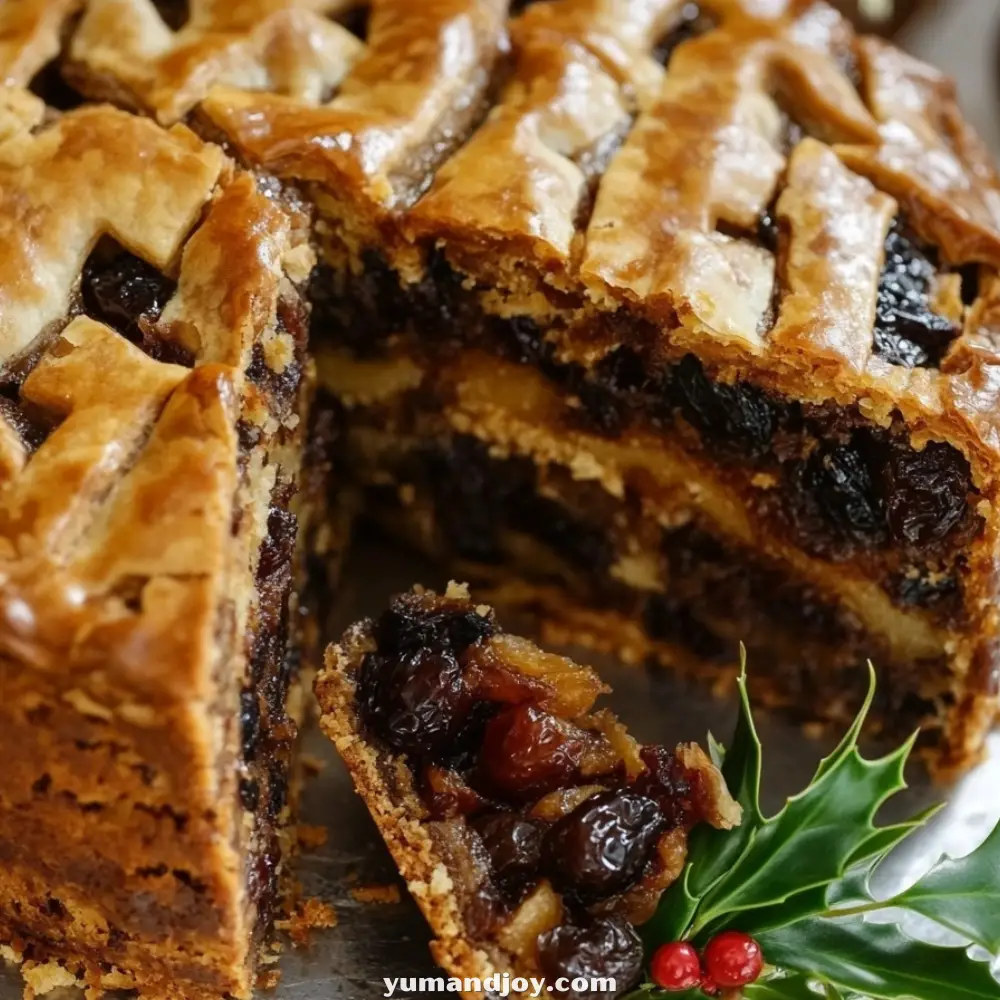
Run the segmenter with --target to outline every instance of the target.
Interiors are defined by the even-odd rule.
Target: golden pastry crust
[[[694,351],[729,381],[746,377],[797,399],[863,406],[879,421],[898,408],[919,444],[928,438],[951,441],[968,456],[980,487],[994,479],[1000,442],[989,309],[982,291],[975,306],[956,310],[963,329],[939,365],[915,369],[888,361],[874,349],[872,334],[886,232],[901,211],[918,236],[940,250],[942,265],[1000,267],[1000,197],[990,160],[959,112],[950,80],[877,38],[858,38],[837,11],[814,0],[703,0],[704,31],[677,47],[665,69],[655,57],[656,46],[686,16],[684,0],[564,0],[534,4],[508,22],[500,0],[444,0],[422,5],[374,0],[363,52],[350,42],[352,69],[326,78],[333,99],[271,79],[263,70],[228,82],[212,54],[201,59],[198,93],[173,80],[161,84],[188,95],[168,118],[192,107],[248,161],[315,187],[334,267],[362,271],[365,251],[382,253],[407,281],[424,280],[426,256],[435,246],[472,286],[495,286],[477,299],[485,311],[556,320],[564,352],[589,364],[634,336],[627,323],[654,323],[665,351]],[[127,33],[91,32],[110,2],[137,12],[147,0],[104,0],[92,4],[72,47],[82,86],[102,75],[122,81],[142,46]],[[753,238],[758,218],[773,207],[788,236],[778,255]],[[170,44],[209,29],[214,9],[195,6],[192,20]],[[241,30],[268,31],[275,5],[249,8]],[[333,3],[309,7],[312,18],[341,13]],[[475,128],[495,90],[495,104],[481,127]],[[280,5],[282,18],[303,13],[292,4]],[[155,75],[157,62],[142,56],[142,70]]]
[[[64,25],[82,7],[84,0],[8,0],[0,9],[0,86],[26,86],[40,69],[59,54]]]
[[[6,252],[0,265],[0,368],[5,386],[0,431],[0,748],[10,760],[0,777],[0,940],[17,945],[32,976],[52,960],[91,987],[131,981],[145,997],[247,996],[252,985],[257,901],[248,865],[267,848],[260,838],[273,835],[240,805],[240,691],[265,608],[261,558],[277,487],[293,493],[301,459],[300,384],[292,319],[299,300],[283,264],[296,245],[294,216],[182,126],[169,130],[109,107],[87,107],[43,121],[40,104],[21,91],[0,92],[0,202]],[[138,330],[117,330],[88,316],[87,270],[112,238],[173,290],[159,315],[138,317]],[[257,357],[285,357],[291,400],[281,400],[253,363]],[[157,359],[158,350],[185,363]]]

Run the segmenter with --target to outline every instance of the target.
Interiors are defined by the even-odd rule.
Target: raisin
[[[509,319],[496,322],[502,325],[502,338],[505,342],[507,355],[518,362],[543,370],[554,363],[554,346],[545,340],[541,327],[529,317],[516,316]]]
[[[879,284],[874,335],[874,349],[876,354],[893,364],[909,367],[928,367],[937,365],[959,330],[952,321],[930,310],[930,299],[935,273],[935,264],[903,231],[902,224],[897,220],[887,236],[885,246],[885,262]]]
[[[511,813],[497,813],[476,818],[472,825],[480,837],[490,858],[494,878],[506,898],[513,901],[518,900],[536,877],[541,862],[543,838],[543,830],[540,824]]]
[[[692,808],[691,796],[692,788],[686,770],[673,752],[661,746],[646,746],[640,752],[640,757],[647,770],[638,777],[631,787],[633,791],[655,801],[659,807],[667,828],[675,828],[689,821]]]
[[[502,709],[487,725],[479,761],[479,776],[486,788],[514,801],[529,800],[573,782],[585,751],[593,738],[578,727],[531,705],[523,704]]]
[[[641,939],[629,923],[619,916],[597,918],[583,923],[564,924],[542,935],[538,943],[538,958],[541,968],[550,984],[562,980],[571,985],[574,980],[609,978],[615,980],[617,996],[631,988],[639,979],[643,966],[643,948]],[[606,1000],[610,995],[606,992],[578,992],[569,988],[558,995],[570,1000]]]
[[[700,362],[692,355],[688,355],[674,368],[673,383],[685,419],[705,437],[717,444],[742,454],[759,457],[769,450],[779,422],[779,410],[763,391],[754,386],[740,382],[731,385],[713,382],[706,374]]]
[[[626,408],[624,403],[605,387],[586,379],[581,379],[577,387],[576,392],[590,427],[600,433],[612,436],[618,436],[625,426]]]
[[[971,488],[969,463],[957,450],[943,443],[931,442],[921,451],[899,448],[893,450],[886,467],[887,520],[892,537],[901,544],[924,545],[943,539],[962,521],[968,508],[968,495]]]
[[[365,657],[360,673],[358,695],[364,724],[391,747],[403,753],[433,754],[446,748],[468,714],[470,704],[461,666],[451,652],[423,648],[393,657],[372,653]]]
[[[86,310],[91,316],[112,327],[130,339],[135,340],[141,339],[140,320],[156,321],[175,289],[174,284],[154,267],[135,255],[122,251],[103,264],[94,263],[85,268],[81,286]]]
[[[270,767],[268,785],[268,817],[275,820],[281,813],[287,803],[287,774],[284,765],[276,763]]]
[[[822,448],[812,454],[805,465],[803,484],[826,521],[837,528],[846,538],[858,542],[883,541],[885,534],[885,511],[881,496],[875,487],[868,462],[861,449],[853,443]]]
[[[664,828],[664,817],[657,803],[644,795],[626,791],[606,791],[587,800],[552,827],[546,836],[544,851],[544,869],[557,890],[584,903],[593,903],[625,891],[639,879],[651,856],[659,835]]]
[[[389,609],[383,613],[374,625],[373,632],[380,653],[387,655],[408,655],[430,646],[444,646],[454,656],[459,656],[470,646],[493,635],[497,630],[492,616],[485,617],[466,607],[450,608],[446,606],[433,610],[420,606],[407,596],[393,602]]]
[[[241,692],[241,715],[242,749],[244,761],[251,761],[255,757],[262,734],[260,705],[257,693],[248,689]]]
[[[630,348],[620,347],[611,352],[598,363],[589,377],[581,369],[578,377],[574,379],[574,390],[579,397],[590,426],[604,434],[617,435],[623,430],[628,414],[628,406],[623,396],[640,392],[649,386],[650,380],[646,367],[640,355]]]

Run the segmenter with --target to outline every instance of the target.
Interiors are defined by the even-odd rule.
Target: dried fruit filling
[[[369,737],[405,756],[431,821],[461,829],[481,866],[467,910],[500,944],[549,976],[616,976],[623,990],[640,973],[643,948],[632,926],[649,918],[662,892],[680,872],[687,829],[713,814],[712,794],[700,767],[709,763],[695,746],[674,752],[660,746],[640,747],[607,711],[594,711],[594,701],[605,690],[594,673],[500,630],[492,611],[460,598],[412,594],[399,598],[371,627],[372,646],[358,670],[356,695],[361,722]]]

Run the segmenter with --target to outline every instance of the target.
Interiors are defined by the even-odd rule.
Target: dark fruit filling
[[[111,256],[96,251],[84,268],[81,285],[84,307],[88,315],[113,328],[158,360],[191,366],[194,359],[182,347],[156,337],[153,327],[176,288],[174,283],[154,267],[135,255],[123,250]]]
[[[561,979],[572,983],[575,979],[613,978],[620,989],[626,989],[637,981],[642,972],[644,955],[642,942],[635,930],[623,918],[611,916],[594,919],[576,924],[564,924],[543,935],[538,943],[539,963],[548,981],[552,984]],[[608,994],[582,993],[570,990],[560,994],[568,1000],[598,1000]]]
[[[885,536],[885,513],[883,500],[875,491],[868,463],[856,444],[851,444],[819,449],[806,461],[803,485],[822,513],[825,520],[852,542],[881,542]]]
[[[545,866],[555,888],[566,896],[584,903],[595,903],[623,892],[638,880],[650,858],[659,836],[666,825],[664,816],[656,802],[635,792],[617,790],[604,792],[584,802],[550,829],[545,839]]]
[[[762,390],[745,383],[729,385],[711,381],[698,361],[689,354],[673,370],[673,383],[685,419],[699,430],[704,437],[727,448],[735,448],[755,458],[768,453],[778,424],[778,409]]]
[[[514,813],[494,813],[473,821],[473,827],[481,839],[489,857],[494,877],[504,895],[517,901],[527,885],[532,884],[536,879],[541,866],[544,835],[544,827],[541,823],[524,818]]]
[[[967,504],[973,489],[964,458],[945,444],[953,472],[939,473],[928,459],[896,456],[914,454],[901,419],[890,430],[872,426],[859,412],[792,402],[747,381],[723,382],[692,355],[668,361],[657,351],[664,338],[642,320],[626,317],[604,318],[593,332],[598,340],[611,337],[620,345],[589,368],[562,358],[544,328],[530,316],[501,317],[484,313],[476,294],[438,251],[429,254],[424,279],[405,285],[383,256],[373,250],[364,255],[364,271],[351,279],[350,295],[336,291],[332,275],[314,311],[314,328],[320,323],[323,335],[364,355],[384,351],[391,335],[419,336],[419,349],[434,355],[460,344],[472,344],[538,370],[573,402],[564,415],[565,424],[616,439],[634,423],[657,431],[682,420],[681,445],[696,451],[704,450],[746,490],[749,502],[768,516],[775,511],[774,497],[750,481],[759,471],[779,478],[783,494],[780,530],[796,530],[801,544],[815,554],[841,559],[866,551],[931,544],[937,558],[980,526]],[[899,365],[937,365],[958,332],[951,320],[936,313],[932,306],[937,270],[933,253],[919,247],[902,221],[896,221],[886,239],[886,262],[880,282],[874,338],[876,353]],[[474,559],[498,561],[489,511],[480,509],[478,525],[471,518],[475,481],[458,486],[467,496],[469,530],[456,546]],[[756,239],[769,250],[779,253],[780,225],[772,206],[758,220]],[[578,566],[602,557],[589,539],[574,555]],[[945,496],[937,511],[923,494],[940,484]],[[538,507],[526,510],[525,522],[535,526],[547,518]],[[975,287],[975,274],[963,274],[963,296]],[[695,4],[681,24],[698,22]],[[564,530],[549,517],[551,535]],[[579,524],[565,526],[579,539]]]
[[[921,451],[895,450],[885,467],[886,485],[886,512],[889,529],[895,540],[917,546],[925,546],[945,539],[963,520],[967,514],[969,485],[969,467],[964,458],[948,445],[931,442]]]
[[[666,887],[656,849],[664,835],[693,826],[701,817],[693,776],[675,755],[663,747],[640,747],[621,732],[614,741],[601,716],[587,715],[602,689],[594,674],[501,633],[490,611],[481,614],[462,598],[412,594],[397,599],[369,629],[376,648],[366,653],[356,675],[358,715],[369,736],[405,755],[432,819],[460,823],[475,836],[469,851],[486,869],[472,898],[465,901],[468,919],[481,929],[501,931],[524,907],[537,914],[539,893],[554,901],[551,921],[533,932],[530,948],[543,969],[578,970],[575,975],[617,975],[622,990],[638,975],[642,955],[627,919],[635,892],[646,904]]]
[[[885,242],[885,261],[879,285],[874,341],[875,353],[891,363],[908,367],[933,367],[939,364],[948,347],[960,331],[951,320],[934,312],[929,304],[936,272],[936,264],[931,255],[919,249],[898,219],[890,230]]]
[[[668,34],[661,41],[654,51],[653,56],[663,66],[668,67],[672,57],[679,46],[683,43],[706,33],[715,26],[714,19],[696,3],[688,2],[683,5],[676,22]]]
[[[188,21],[190,17],[190,0],[154,0],[154,4],[161,18],[168,27],[175,31],[180,30]]]
[[[360,684],[364,700],[366,722],[373,732],[397,751],[434,755],[450,745],[471,706],[462,668],[452,652],[418,648],[409,654],[399,652],[385,660],[376,654],[367,658]]]

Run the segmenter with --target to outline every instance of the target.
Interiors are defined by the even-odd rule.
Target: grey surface
[[[279,1000],[373,1000],[384,995],[383,977],[436,975],[427,950],[428,932],[404,889],[399,905],[360,904],[352,898],[350,888],[365,884],[386,884],[396,881],[396,873],[375,828],[327,744],[317,732],[311,732],[305,749],[326,762],[323,771],[306,786],[303,822],[328,827],[329,842],[321,849],[300,859],[298,873],[306,894],[332,902],[340,920],[334,929],[314,932],[309,949],[286,949],[281,965],[282,976],[278,989],[261,995]],[[950,797],[949,805],[911,851],[896,859],[883,888],[915,879],[943,852],[961,855],[976,847],[1000,816],[1000,732],[991,739],[991,760],[953,790],[931,788],[917,767],[909,775],[912,785],[884,815],[897,819],[941,798]],[[671,743],[683,740],[702,740],[709,729],[726,740],[736,718],[736,703],[716,699],[695,688],[664,679],[651,680],[645,672],[578,653],[578,657],[597,663],[614,690],[610,703],[642,741]],[[379,609],[391,594],[417,581],[441,590],[447,582],[420,563],[395,556],[368,542],[355,551],[348,567],[347,580],[336,616],[339,625]],[[764,802],[770,811],[778,809],[785,795],[799,790],[809,779],[820,756],[831,746],[808,740],[779,717],[759,715],[758,722],[765,751]],[[0,969],[0,1000],[15,1000],[21,996],[18,976]],[[50,994],[51,1000],[80,1000],[73,990]]]
[[[299,874],[307,893],[333,902],[340,920],[336,929],[314,932],[310,949],[285,953],[279,988],[262,996],[280,1000],[372,1000],[383,995],[382,977],[431,975],[435,972],[427,951],[428,931],[406,895],[400,905],[357,904],[349,894],[352,884],[393,882],[395,871],[364,808],[350,790],[349,782],[319,734],[311,733],[306,748],[329,764],[307,788],[303,822],[328,826],[329,842],[321,851],[301,858]],[[1000,150],[1000,120],[996,71],[1000,7],[996,0],[940,0],[936,12],[908,28],[902,43],[956,77],[967,115],[992,148]],[[961,856],[976,846],[1000,817],[1000,732],[990,740],[990,760],[954,789],[931,789],[919,772],[910,776],[915,787],[900,797],[898,810],[911,811],[939,798],[949,798],[949,805],[911,849],[895,859],[881,889],[912,882],[943,852]],[[716,701],[698,691],[660,683],[651,699],[649,681],[642,672],[601,664],[616,693],[610,702],[639,737],[648,741],[701,740],[709,727],[718,735],[729,734],[735,714],[735,704]],[[439,587],[445,582],[412,565],[366,548],[354,555],[339,618],[375,611],[388,595],[416,580]],[[772,809],[807,780],[824,747],[807,740],[780,719],[761,718],[760,723],[765,750],[765,796]],[[0,967],[0,1000],[20,1000],[22,987],[16,973]],[[80,1000],[76,992],[50,993],[50,1000]]]

